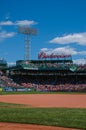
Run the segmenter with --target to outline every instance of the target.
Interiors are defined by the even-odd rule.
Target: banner
[[[42,53],[41,51],[38,55],[38,59],[44,59],[51,58],[49,59],[56,58],[71,58],[71,55],[62,55],[64,54],[60,55],[51,53],[52,54],[46,54],[46,53],[42,51]]]

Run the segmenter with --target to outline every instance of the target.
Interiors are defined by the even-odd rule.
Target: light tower
[[[24,27],[19,27],[19,33],[26,35],[25,36],[25,49],[24,60],[30,60],[30,43],[31,43],[30,39],[31,35],[37,35],[37,29],[33,28],[28,28],[30,27],[22,26]]]

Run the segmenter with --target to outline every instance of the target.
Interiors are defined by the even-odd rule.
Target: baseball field
[[[11,93],[7,95],[5,94],[0,95],[0,130],[41,130],[69,130],[86,129],[86,94],[81,94],[83,93],[78,94],[74,93],[70,94],[63,93],[65,94],[39,94],[11,94]]]

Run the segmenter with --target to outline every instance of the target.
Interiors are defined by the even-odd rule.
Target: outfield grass
[[[0,95],[4,95],[15,94],[86,94],[86,92],[43,92],[31,91],[33,92],[28,91],[26,92],[0,92]]]
[[[19,107],[19,108],[17,107],[19,106],[10,108],[8,103],[5,104],[1,103],[0,103],[2,107],[0,107],[0,122],[11,122],[20,123],[33,124],[37,124],[51,126],[58,126],[62,127],[77,128],[86,129],[86,109],[64,108],[25,108]],[[4,104],[5,105],[9,106],[8,107],[4,107]]]
[[[29,108],[29,105],[19,104],[8,103],[0,102],[0,108],[11,108],[9,107],[14,108],[15,107],[16,108],[23,107],[27,107],[28,106]]]

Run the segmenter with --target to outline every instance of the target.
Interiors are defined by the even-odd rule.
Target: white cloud
[[[9,20],[7,21],[2,21],[0,22],[0,26],[13,26],[11,25],[16,26],[14,25],[21,26],[28,26],[32,25],[37,24],[36,22],[32,20],[33,21],[25,20],[17,21],[13,22]]]
[[[1,32],[0,33],[0,41],[6,39],[6,38],[10,38],[15,36],[15,32],[9,32],[3,31]]]
[[[48,42],[52,43],[63,44],[77,43],[81,45],[86,45],[86,32],[82,32],[84,33],[76,33],[72,34],[64,35],[60,37],[56,37]]]
[[[0,26],[9,26],[13,25],[13,22],[11,21],[2,21],[1,23],[0,21]]]
[[[86,59],[77,59],[72,61],[74,62],[72,63],[77,64],[86,64]]]
[[[30,26],[31,25],[38,24],[36,22],[32,20],[33,21],[24,20],[22,21],[16,21],[15,25],[23,26],[26,25]]]
[[[40,50],[43,51],[48,54],[52,54],[50,53],[57,54],[73,54],[73,55],[77,53],[74,48],[72,48],[68,46],[65,47],[61,47],[53,49],[51,49],[45,48],[47,49],[43,48]]]
[[[85,55],[86,55],[86,51],[82,51],[78,52],[78,54]]]
[[[86,51],[77,51],[76,49],[69,46],[64,46],[66,47],[61,47],[53,49],[43,48],[39,51],[41,51],[45,52],[47,54],[53,54],[51,53],[55,54],[59,54],[70,55],[76,55],[80,54],[81,55],[85,55],[86,53]]]
[[[17,64],[14,62],[8,62],[8,66],[15,66]]]
[[[46,48],[43,48],[39,51],[48,51],[50,49]]]
[[[42,51],[46,53],[47,54],[51,54],[53,50],[54,49],[43,48],[39,51]]]

